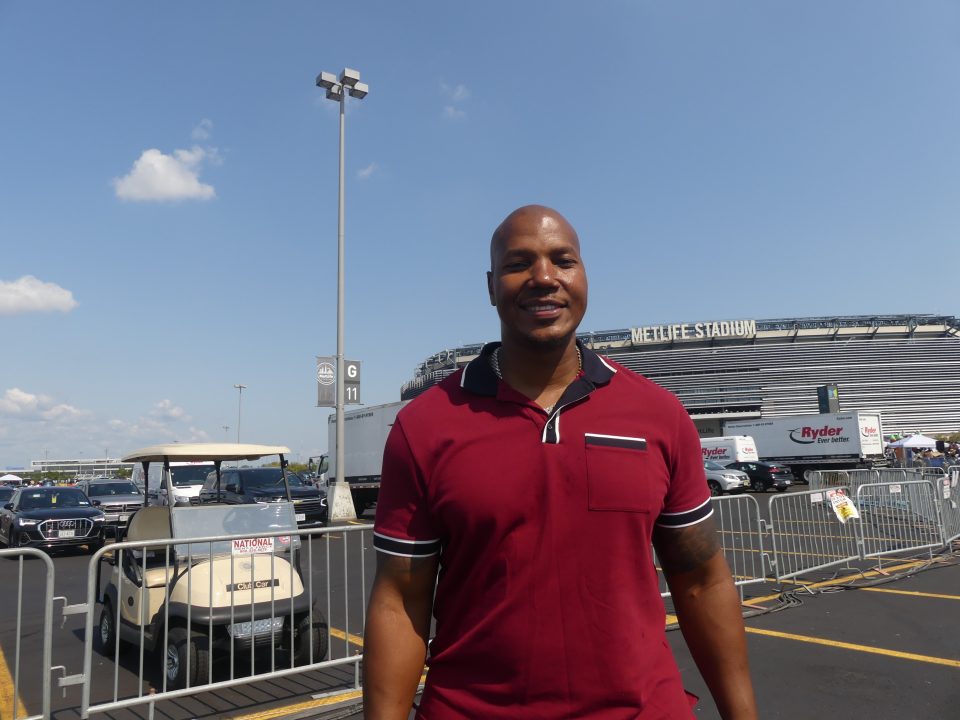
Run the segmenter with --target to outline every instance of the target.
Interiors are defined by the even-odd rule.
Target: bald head
[[[553,209],[542,205],[528,205],[519,208],[510,213],[495,230],[491,238],[490,246],[491,270],[496,266],[496,259],[503,251],[506,242],[513,234],[536,235],[543,231],[559,232],[567,236],[568,240],[576,246],[578,253],[580,248],[578,235],[572,226],[560,213]]]

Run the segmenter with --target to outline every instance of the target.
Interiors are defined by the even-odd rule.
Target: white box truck
[[[700,438],[703,459],[713,461],[725,466],[732,462],[754,462],[759,460],[756,444],[752,437],[745,435]]]
[[[888,462],[884,454],[881,416],[877,413],[853,411],[842,413],[833,413],[739,421],[724,422],[724,434],[744,434],[753,437],[761,460],[789,465],[797,479],[802,478],[805,470],[821,468],[832,469],[865,468],[885,466]]]
[[[336,463],[336,412],[328,416],[328,459],[329,466],[325,476],[330,480],[343,479],[349,483],[357,516],[376,503],[380,485],[383,453],[387,437],[398,413],[410,401],[401,401],[382,405],[358,408],[344,412],[344,450],[345,472],[343,478],[338,478]]]

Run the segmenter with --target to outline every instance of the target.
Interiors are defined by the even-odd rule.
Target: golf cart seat
[[[125,540],[130,541],[157,540],[167,540],[172,537],[169,506],[146,506],[137,511],[131,518]],[[169,549],[170,566],[167,565],[167,550],[165,546],[145,547],[142,554],[143,560],[142,576],[144,586],[148,588],[165,587],[175,575],[174,556],[173,547]]]

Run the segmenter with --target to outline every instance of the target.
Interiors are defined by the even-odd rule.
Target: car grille
[[[49,520],[39,523],[38,528],[43,538],[48,539],[57,539],[60,535],[60,530],[74,530],[74,537],[84,537],[90,534],[93,527],[93,523],[90,519],[81,518],[79,519],[69,519]]]
[[[99,509],[106,513],[131,512],[138,510],[143,506],[142,502],[134,502],[132,503],[113,503],[109,504],[105,503],[101,503]]]
[[[311,514],[323,512],[323,504],[320,498],[300,500],[294,501],[295,511],[298,513]]]

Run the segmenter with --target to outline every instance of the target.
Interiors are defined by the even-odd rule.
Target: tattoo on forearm
[[[653,541],[660,564],[666,574],[682,573],[692,571],[713,557],[720,549],[717,531],[712,517],[691,527],[677,529],[657,528],[654,533]]]

